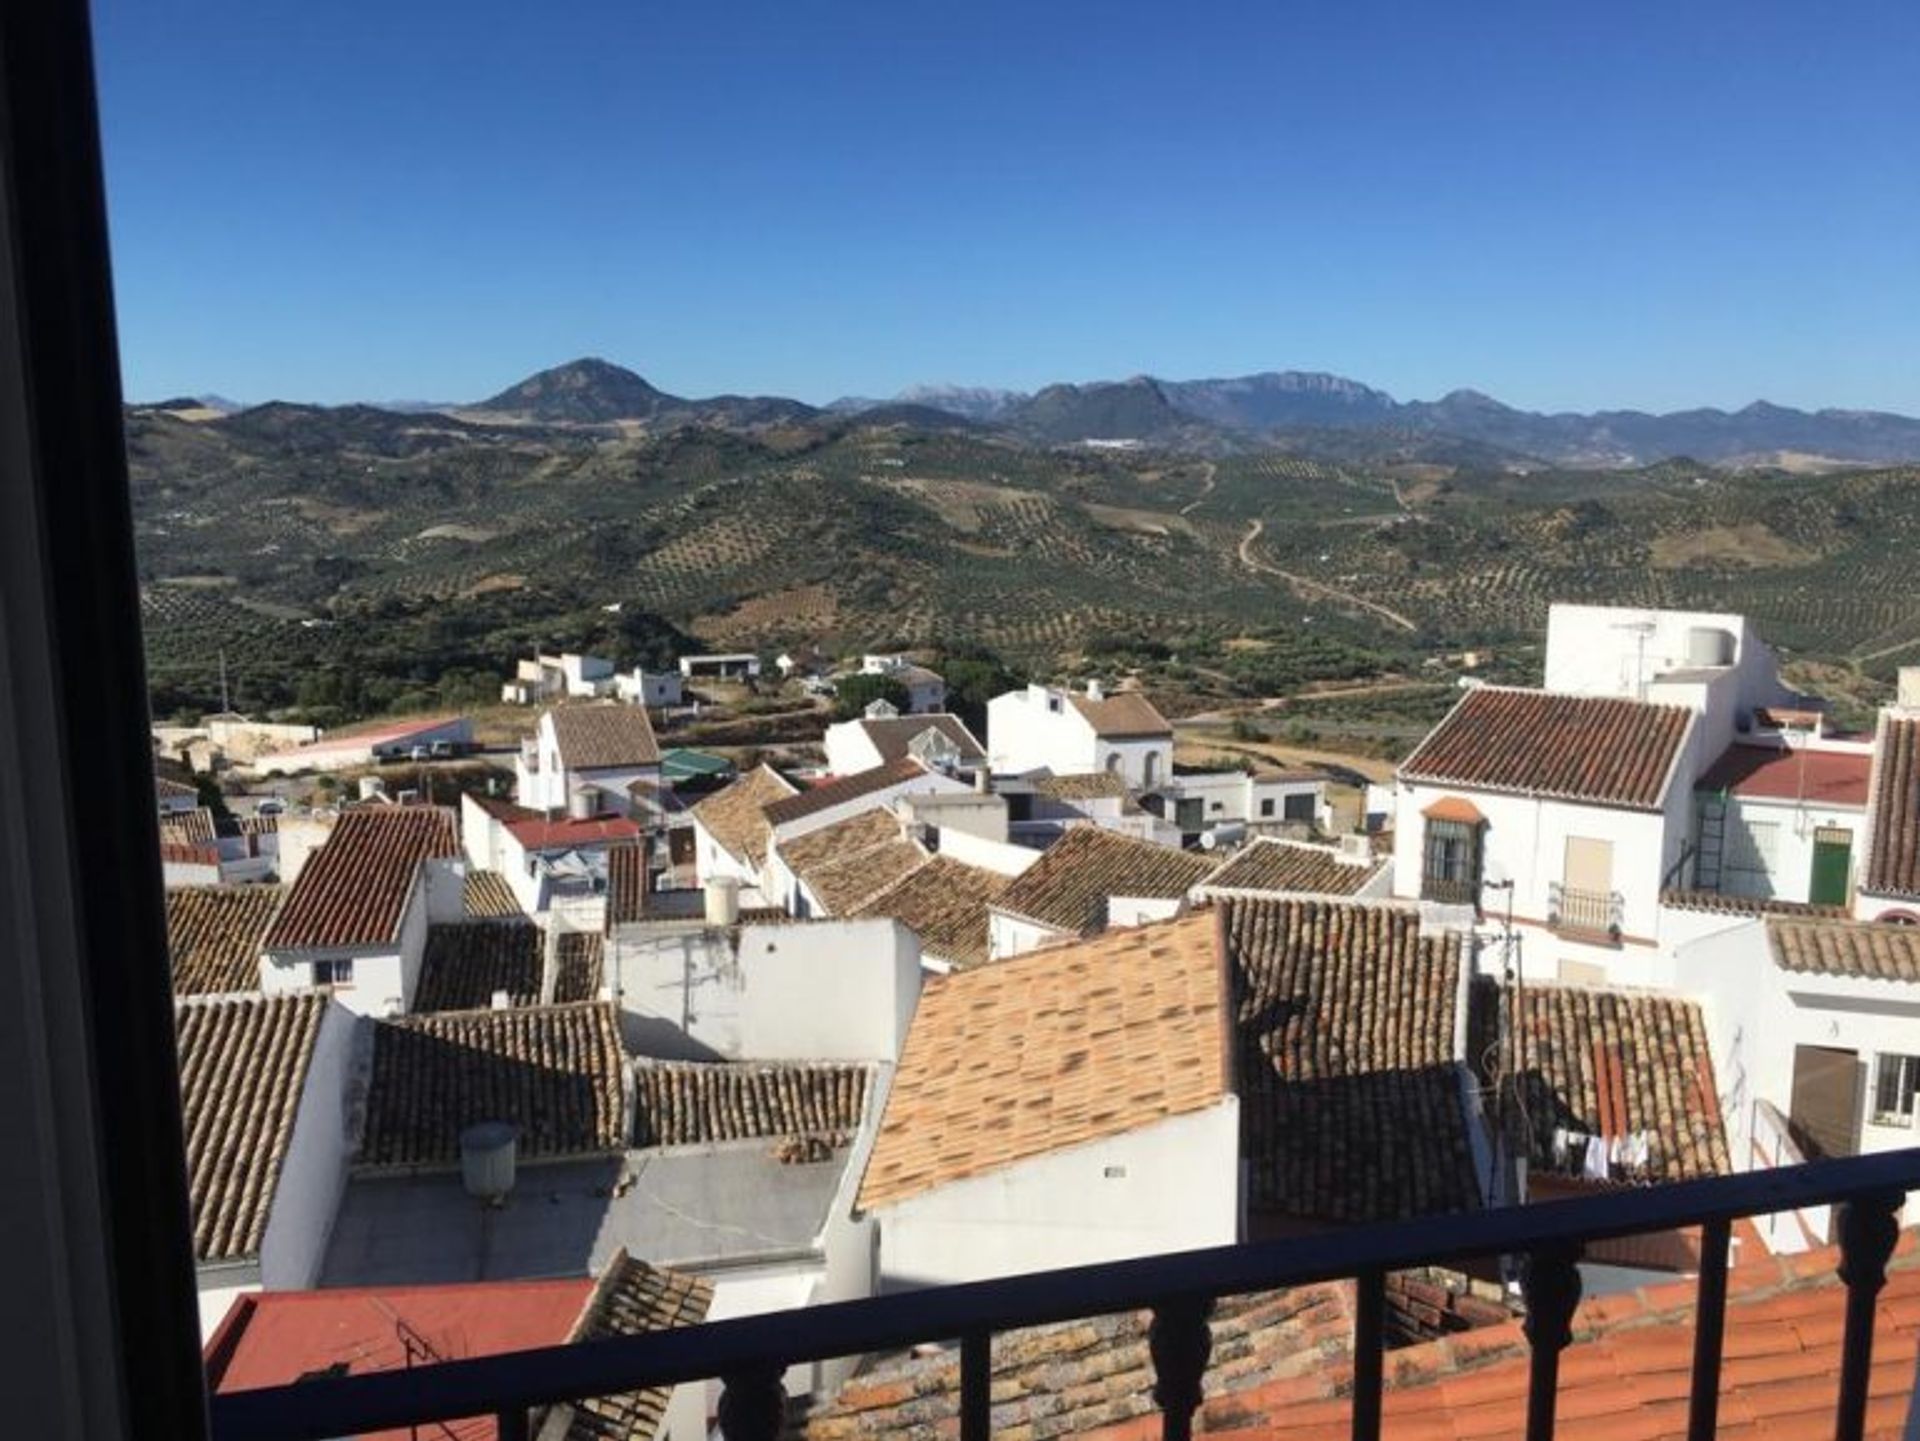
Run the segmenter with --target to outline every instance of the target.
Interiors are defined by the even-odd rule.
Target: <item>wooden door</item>
[[[1810,1159],[1850,1156],[1858,1152],[1862,1068],[1856,1050],[1800,1045],[1795,1048],[1789,1127],[1794,1139]]]
[[[1852,833],[1848,830],[1836,828],[1820,828],[1815,830],[1809,900],[1814,904],[1844,906],[1849,902]]]

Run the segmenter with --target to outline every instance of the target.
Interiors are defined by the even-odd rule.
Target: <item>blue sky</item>
[[[819,401],[939,381],[1017,386],[1148,373],[1181,378],[1289,368],[1334,370],[1415,399],[1470,385],[1529,408],[1736,406],[1750,401],[1920,410],[1920,3],[1630,3],[1065,3],[567,3],[96,0],[96,34],[122,347],[130,397],[213,391],[245,399],[476,398],[571,356],[601,354],[682,395],[747,390]]]

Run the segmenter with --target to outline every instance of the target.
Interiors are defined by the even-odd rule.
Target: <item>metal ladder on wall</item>
[[[1715,794],[1702,794],[1698,801],[1698,842],[1695,856],[1694,885],[1696,889],[1718,892],[1721,886],[1727,805],[1723,796]]]

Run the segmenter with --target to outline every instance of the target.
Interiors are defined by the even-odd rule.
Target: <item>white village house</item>
[[[556,706],[541,713],[535,737],[523,742],[515,767],[518,803],[537,810],[562,811],[591,815],[603,811],[625,814],[634,782],[661,783],[661,754],[646,707],[613,703]],[[600,794],[578,798],[583,789]]]
[[[186,1133],[202,1337],[209,1335],[238,1295],[250,1291],[308,1287],[318,1279],[346,1176],[350,1141],[347,1132],[349,1080],[353,1065],[355,1018],[326,994],[312,992],[286,996],[208,996],[178,1000],[175,1015],[184,1128]]]
[[[430,926],[464,918],[466,870],[453,813],[436,807],[368,805],[349,809],[304,866],[261,942],[260,989],[268,995],[326,986],[346,1008],[371,1017],[398,1014],[411,1009]]]
[[[911,715],[925,715],[943,712],[946,704],[946,688],[944,680],[938,673],[900,654],[867,654],[862,657],[861,674],[886,676],[900,684],[907,696],[906,712]]]
[[[1142,694],[1130,691],[1109,695],[1097,681],[1089,681],[1083,693],[1036,684],[992,698],[988,703],[987,744],[990,766],[995,774],[1021,774],[1038,770],[1061,776],[1105,771],[1115,773],[1133,790],[1151,790],[1172,776],[1173,728]]]
[[[1483,921],[1489,933],[1502,933],[1511,919],[1526,975],[1644,983],[1662,973],[1659,946],[1662,892],[1725,883],[1717,862],[1725,849],[1706,822],[1723,808],[1698,802],[1695,786],[1724,762],[1729,776],[1749,770],[1740,747],[1773,753],[1821,741],[1796,738],[1771,722],[1804,703],[1780,681],[1772,654],[1740,616],[1555,605],[1550,612],[1545,690],[1475,686],[1398,768],[1393,895],[1442,908],[1454,924]],[[1735,860],[1767,869],[1766,877],[1740,883],[1779,894],[1812,884],[1812,856],[1736,849]],[[1794,802],[1811,833],[1835,818],[1826,797],[1804,796]],[[1859,759],[1832,761],[1843,771]],[[1755,795],[1757,806],[1779,798]]]

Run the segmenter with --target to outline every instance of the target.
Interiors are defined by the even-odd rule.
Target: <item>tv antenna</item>
[[[1634,675],[1634,698],[1643,702],[1646,698],[1646,680],[1645,653],[1647,641],[1657,628],[1655,622],[1650,619],[1644,618],[1637,620],[1613,624],[1612,629],[1629,633],[1635,637],[1636,647]]]

